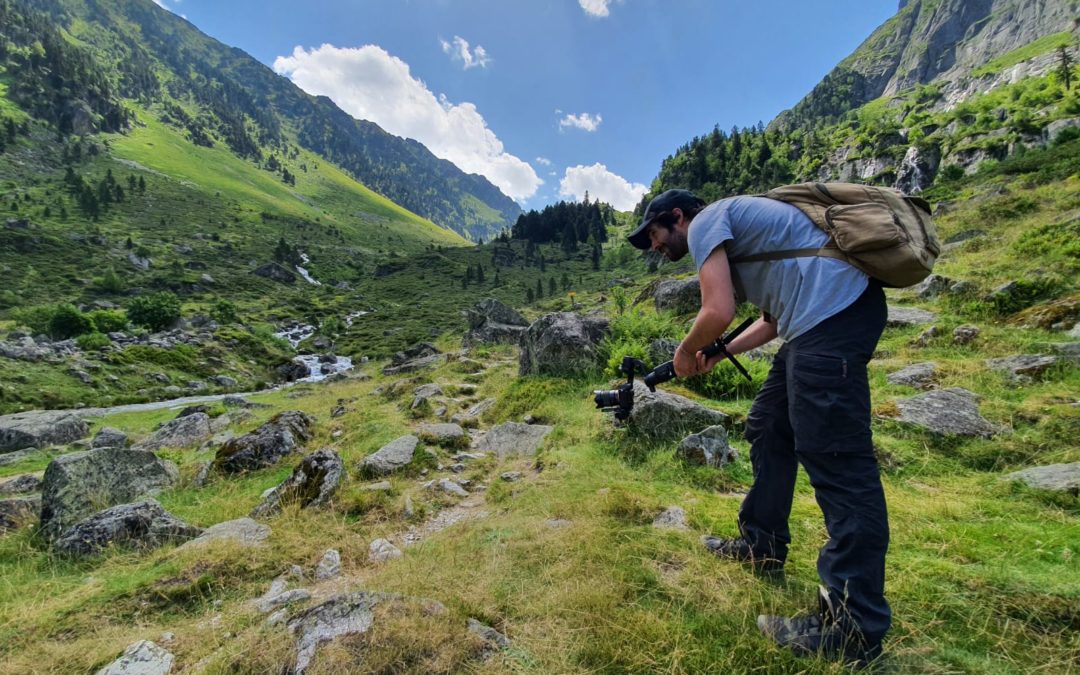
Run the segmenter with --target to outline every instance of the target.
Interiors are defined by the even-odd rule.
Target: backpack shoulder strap
[[[809,257],[813,256],[834,258],[850,262],[849,257],[834,247],[827,246],[819,248],[808,248],[774,251],[729,259],[730,264],[761,262],[772,261],[801,257]]]

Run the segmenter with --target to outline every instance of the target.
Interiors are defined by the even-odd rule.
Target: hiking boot
[[[750,564],[754,571],[759,574],[771,576],[783,574],[784,561],[782,560],[755,555],[748,542],[741,537],[733,538],[723,538],[706,535],[702,537],[702,543],[708,550],[718,557],[742,562]]]
[[[779,645],[787,648],[799,656],[809,656],[818,655],[829,660],[840,660],[857,668],[864,668],[881,655],[881,643],[868,644],[856,628],[851,627],[851,622],[838,620],[826,588],[819,587],[819,612],[814,615],[799,617],[786,617],[766,615],[759,615],[757,621],[759,629],[768,637]]]

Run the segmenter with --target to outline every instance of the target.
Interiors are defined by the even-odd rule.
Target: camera
[[[644,374],[649,368],[640,360],[627,356],[623,360],[618,370],[629,378],[627,382],[612,390],[598,390],[593,392],[596,407],[601,410],[611,410],[617,420],[624,421],[628,419],[633,408],[634,402],[634,392],[633,381],[635,370]]]

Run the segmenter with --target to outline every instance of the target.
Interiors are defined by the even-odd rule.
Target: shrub
[[[55,310],[55,307],[51,305],[42,305],[38,306],[28,307],[17,309],[12,312],[12,317],[18,324],[26,327],[36,334],[44,334],[49,332],[49,324]]]
[[[93,310],[88,315],[94,323],[98,332],[105,333],[121,331],[126,329],[128,325],[128,319],[124,312],[116,310],[102,310]]]
[[[956,164],[950,164],[942,169],[939,175],[940,178],[945,181],[954,181],[962,179],[965,175],[964,167]]]
[[[89,351],[99,349],[110,344],[111,342],[107,335],[100,332],[93,332],[78,336],[76,342],[82,351]]]
[[[209,312],[211,318],[220,324],[224,325],[237,322],[238,318],[237,308],[233,303],[227,300],[221,299],[214,303]]]
[[[113,294],[120,293],[126,290],[126,286],[120,276],[113,268],[109,268],[103,276],[94,279],[94,286],[100,291]]]
[[[55,339],[67,339],[88,333],[94,332],[95,328],[94,322],[73,305],[69,304],[57,305],[48,321],[48,334]]]
[[[162,330],[167,328],[179,319],[181,306],[179,298],[171,292],[166,291],[135,298],[129,305],[127,309],[127,315],[132,323],[153,330]]]

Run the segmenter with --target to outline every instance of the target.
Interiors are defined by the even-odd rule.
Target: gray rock
[[[696,313],[701,307],[700,283],[697,277],[686,279],[665,281],[659,284],[654,295],[654,301],[657,311],[670,311],[678,315]]]
[[[1025,381],[1038,377],[1058,362],[1058,357],[1043,355],[1020,355],[1011,357],[988,359],[985,364],[993,370],[1005,373],[1015,380]]]
[[[363,490],[379,492],[388,492],[392,490],[392,484],[388,481],[379,481],[381,482],[372,483],[362,486]]]
[[[272,532],[269,526],[258,523],[250,518],[242,518],[219,523],[208,528],[196,538],[182,545],[179,550],[185,550],[200,547],[217,541],[228,541],[244,547],[256,547],[264,544]]]
[[[32,474],[24,474],[8,479],[0,480],[0,495],[5,495],[40,492],[42,488],[42,479]]]
[[[941,331],[937,326],[931,326],[925,330],[918,336],[910,342],[912,346],[924,348],[928,346],[932,339],[940,335]]]
[[[235,388],[238,384],[237,380],[231,377],[222,375],[211,376],[210,380],[220,387],[228,389]]]
[[[1050,343],[1048,346],[1053,353],[1075,364],[1080,364],[1080,342],[1069,342],[1067,343]]]
[[[673,360],[676,349],[680,343],[676,340],[665,338],[661,338],[652,341],[648,348],[649,365],[654,367],[662,363]]]
[[[140,502],[110,507],[72,526],[53,542],[53,548],[58,554],[80,557],[97,555],[109,546],[121,546],[142,549],[150,549],[172,542],[185,541],[199,536],[203,531],[171,515],[156,500],[145,500]]]
[[[928,311],[915,308],[900,307],[889,304],[888,308],[887,327],[908,327],[920,325],[933,322],[937,319],[937,315]]]
[[[503,472],[500,476],[501,479],[507,482],[516,482],[522,478],[523,474],[519,471],[509,471],[507,472]]]
[[[478,637],[500,649],[507,649],[511,647],[511,642],[507,636],[492,627],[485,624],[474,618],[467,619],[467,630]]]
[[[252,271],[255,275],[281,283],[290,285],[295,284],[297,278],[296,274],[280,265],[276,263],[268,263]]]
[[[301,449],[302,443],[311,439],[313,418],[299,411],[285,411],[274,416],[266,423],[249,433],[225,442],[217,451],[215,461],[215,469],[230,474],[254,470],[274,465],[284,457]]]
[[[344,463],[338,453],[328,448],[323,448],[304,457],[288,479],[272,490],[252,512],[252,518],[262,518],[277,514],[286,504],[296,504],[301,508],[315,508],[327,505],[336,493],[345,475]]]
[[[533,323],[522,337],[519,370],[519,375],[577,375],[595,369],[598,363],[600,343],[608,331],[608,323],[606,319],[586,317],[570,313],[554,313],[542,317]]]
[[[134,251],[128,253],[127,259],[130,264],[138,270],[145,271],[149,269],[151,265],[151,260],[147,257],[138,256]]]
[[[433,443],[442,447],[455,447],[467,445],[469,441],[468,436],[460,425],[452,423],[439,423],[435,424],[427,424],[421,425],[418,431],[419,437],[426,442]]]
[[[949,291],[954,283],[952,279],[936,274],[932,274],[912,288],[918,298],[924,300],[934,298]]]
[[[662,391],[650,392],[642,382],[635,380],[634,387],[635,405],[628,422],[636,432],[655,439],[665,439],[674,440],[689,432],[693,433],[714,425],[728,425],[730,418],[725,414],[705,407],[687,398]]]
[[[340,553],[335,549],[329,549],[324,554],[317,566],[315,572],[315,579],[318,581],[325,581],[335,578],[340,575],[341,569],[341,560]]]
[[[89,427],[81,417],[68,411],[30,411],[0,416],[0,453],[32,448],[71,443],[88,435]]]
[[[956,345],[967,345],[972,343],[980,335],[980,330],[977,326],[969,325],[961,325],[954,329],[953,334],[953,343]]]
[[[102,427],[94,436],[91,442],[91,449],[97,449],[107,447],[126,447],[128,439],[127,435],[123,431],[110,427]]]
[[[253,404],[243,397],[236,395],[227,395],[222,400],[222,404],[226,407],[231,407],[248,408],[253,407]]]
[[[896,402],[900,412],[899,421],[913,425],[938,434],[988,438],[1002,431],[980,416],[978,412],[977,397],[969,391],[958,388],[930,392]]]
[[[369,546],[369,559],[371,562],[380,563],[403,557],[403,553],[389,541],[385,539],[380,538],[372,541]]]
[[[437,366],[446,362],[446,356],[442,354],[433,354],[433,355],[422,357],[409,361],[397,366],[390,366],[383,368],[382,373],[385,375],[391,375],[415,372]]]
[[[515,310],[492,298],[483,300],[472,308],[464,312],[470,329],[463,338],[462,344],[466,347],[481,344],[493,344],[501,342],[517,343],[529,323]]]
[[[420,342],[400,352],[395,353],[391,359],[392,365],[397,366],[419,359],[442,354],[442,353],[435,345],[425,342]]]
[[[550,425],[533,425],[514,422],[508,422],[492,428],[476,443],[476,448],[481,451],[493,453],[501,460],[511,457],[528,456],[534,456],[544,439],[554,428]]]
[[[132,448],[104,448],[99,450],[69,454],[53,460],[45,470],[42,489],[41,532],[48,539],[56,538],[76,523],[105,507],[126,504],[175,486],[179,479],[178,469],[173,463],[159,458],[151,452]]]
[[[412,460],[414,451],[419,443],[419,438],[409,435],[394,440],[360,462],[359,469],[362,474],[370,476],[378,476],[387,475],[408,465]]]
[[[462,412],[451,416],[451,422],[457,424],[464,426],[473,426],[478,422],[480,417],[496,403],[495,398],[489,398],[478,402]]]
[[[164,448],[173,448],[194,446],[209,438],[213,433],[210,424],[210,418],[206,413],[196,412],[167,422],[150,436],[135,445],[138,449],[154,451]]]
[[[27,526],[36,520],[41,508],[41,498],[37,496],[19,497],[4,499],[0,499],[0,534]]]
[[[572,523],[569,519],[555,518],[544,520],[545,527],[546,526],[553,529],[559,529],[569,527]]]
[[[13,464],[32,458],[36,458],[40,456],[42,451],[36,448],[29,448],[27,449],[0,454],[0,466],[5,466]]]
[[[689,435],[682,440],[676,454],[680,459],[689,464],[708,466],[719,468],[737,459],[737,451],[728,444],[728,435],[725,427],[718,425],[708,427],[699,433]]]
[[[1022,482],[1032,488],[1046,491],[1070,493],[1074,495],[1080,494],[1080,463],[1057,464],[1034,467],[1008,474],[1002,479]]]
[[[458,497],[466,497],[471,494],[458,483],[449,479],[444,478],[433,483],[432,487],[436,487],[443,492]]]
[[[891,384],[908,386],[918,389],[923,389],[932,385],[934,380],[937,366],[933,361],[913,364],[888,375],[886,380]]]
[[[655,518],[652,523],[653,527],[660,529],[673,529],[684,530],[689,529],[686,513],[681,507],[675,506],[670,506]]]
[[[282,381],[291,382],[296,381],[310,376],[311,372],[310,367],[305,363],[299,360],[293,360],[277,367],[276,372]]]
[[[306,589],[284,590],[283,580],[276,580],[268,592],[259,598],[255,599],[252,604],[260,613],[267,614],[291,604],[309,599],[312,594]]]
[[[173,654],[151,641],[142,640],[127,647],[122,656],[109,665],[99,670],[96,675],[168,675],[172,670],[175,658]]]
[[[297,675],[303,675],[310,666],[319,645],[339,637],[367,632],[374,623],[374,609],[378,604],[391,600],[392,596],[386,594],[363,591],[335,596],[324,602],[303,612],[288,622],[288,628],[291,634],[297,637],[296,649],[297,653],[297,661],[293,672]]]
[[[430,399],[436,396],[442,396],[444,392],[438,384],[431,383],[417,387],[414,391],[414,398],[410,407],[415,410],[426,403]]]

